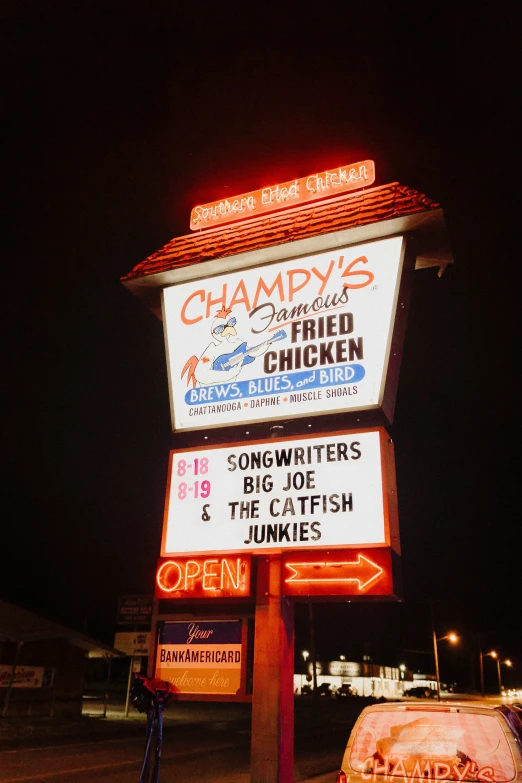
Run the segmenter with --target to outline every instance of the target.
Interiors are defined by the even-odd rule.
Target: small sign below
[[[123,625],[142,625],[150,627],[153,608],[153,596],[145,595],[129,595],[120,597],[116,624]]]
[[[149,654],[151,636],[150,632],[140,633],[142,632],[116,632],[115,635],[114,647],[129,656],[145,656]]]

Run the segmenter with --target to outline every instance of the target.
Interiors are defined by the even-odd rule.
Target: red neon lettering
[[[202,586],[203,590],[215,590],[219,588],[211,585],[212,584],[207,584],[207,580],[215,579],[219,578],[219,574],[216,573],[211,570],[211,568],[220,562],[216,559],[204,561],[203,566],[203,573]],[[220,588],[222,589],[223,585],[222,584],[222,578]]]
[[[281,185],[277,185],[272,188],[268,187],[263,189],[261,192],[261,201],[262,205],[269,205],[274,201],[276,202],[285,201],[291,198],[295,199],[299,197],[299,181],[295,179],[293,183],[285,183]]]
[[[196,561],[187,561],[185,568],[185,574],[184,589],[187,590],[188,588],[188,583],[189,579],[194,580],[201,572],[201,568],[200,564]],[[191,572],[190,570],[190,566],[195,566],[195,570]],[[193,587],[193,585],[190,586]]]
[[[201,302],[205,301],[205,290],[198,290],[189,296],[183,305],[181,312],[181,319],[184,324],[189,325],[194,324],[203,319],[201,315],[196,318],[194,319],[189,319],[186,315],[186,310],[191,300],[199,296]]]
[[[306,183],[306,187],[308,191],[312,194],[316,193],[318,189],[317,184],[317,175],[312,175],[307,178]]]
[[[158,570],[156,580],[160,590],[167,593],[182,592],[197,594],[201,592],[213,594],[217,591],[222,591],[236,593],[245,593],[247,589],[248,562],[239,557],[235,559],[223,558],[210,558],[202,560],[191,559],[178,561],[170,560],[162,563]]]
[[[232,586],[235,590],[240,590],[240,571],[241,559],[237,558],[236,564],[236,568],[235,579],[233,574],[231,565],[227,559],[223,559],[222,563],[221,586],[222,588],[225,574],[225,568],[228,572],[228,577]]]
[[[360,256],[360,257],[351,262],[341,275],[341,277],[352,277],[358,275],[362,275],[367,278],[364,282],[356,284],[357,283],[343,283],[343,288],[356,289],[365,287],[373,282],[374,278],[374,274],[368,270],[354,270],[355,265],[361,262],[365,264],[369,262],[366,256]]]
[[[157,583],[160,589],[166,592],[171,592],[176,590],[182,580],[182,571],[179,565],[173,561],[169,561],[162,564],[157,573]],[[173,573],[174,569],[177,569],[177,580],[173,585],[172,582],[175,578]]]
[[[371,185],[375,179],[374,161],[367,160],[353,165],[322,172],[236,196],[230,201],[226,199],[194,207],[191,213],[190,227],[195,231],[208,226],[248,217],[254,217],[260,214],[289,206],[299,205],[338,193]]]

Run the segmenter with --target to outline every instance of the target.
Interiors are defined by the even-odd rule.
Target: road
[[[42,747],[12,749],[0,752],[0,783],[100,783],[138,783],[145,737],[141,733],[132,737],[110,738],[102,737],[86,741],[81,740]],[[222,721],[214,724],[195,726],[166,726],[163,748],[161,782],[166,783],[200,783],[207,780],[216,783],[249,783],[250,729],[248,721],[243,723]],[[344,720],[333,726],[329,719],[322,724],[319,716],[297,729],[295,747],[295,781],[303,781],[328,772],[324,779],[334,781],[349,731]]]
[[[28,739],[3,743],[4,750],[0,750],[0,783],[133,783],[137,783],[142,762],[145,727],[143,722],[121,720],[122,707],[110,721],[95,720],[99,736],[46,736],[32,742]],[[162,783],[249,783],[250,729],[250,715],[246,705],[191,704],[176,707],[166,719],[161,779]],[[363,705],[356,700],[346,702],[296,703],[295,781],[306,781],[321,775],[313,783],[333,783],[351,727]],[[114,734],[116,724],[121,735]],[[498,698],[491,697],[489,701],[498,702]]]

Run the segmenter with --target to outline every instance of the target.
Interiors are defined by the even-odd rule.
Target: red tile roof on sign
[[[301,207],[212,229],[208,229],[174,238],[162,248],[134,267],[121,281],[126,282],[153,275],[196,263],[236,255],[250,251],[303,239],[318,235],[404,217],[416,213],[440,209],[440,205],[415,190],[396,183],[391,183],[383,186],[349,194],[307,207]]]

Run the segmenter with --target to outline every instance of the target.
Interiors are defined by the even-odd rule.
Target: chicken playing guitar
[[[221,355],[216,358],[212,366],[212,370],[228,370],[241,363],[246,364],[254,361],[255,356],[252,356],[251,353],[262,347],[268,346],[269,344],[286,338],[288,334],[283,330],[279,330],[268,340],[261,344],[252,348],[248,349],[246,341],[240,344],[233,352]]]

